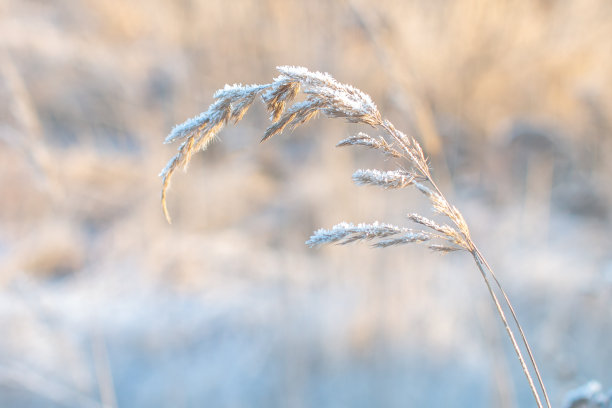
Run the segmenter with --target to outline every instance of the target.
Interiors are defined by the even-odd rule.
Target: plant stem
[[[539,408],[543,408],[539,395],[525,362],[523,355],[517,342],[513,331],[509,325],[498,298],[491,285],[488,275],[492,277],[503,298],[505,303],[509,309],[514,322],[517,327],[535,373],[547,407],[551,408],[550,401],[536,362],[521,325],[513,307],[506,293],[493,270],[472,240],[470,236],[464,236],[469,247],[469,251],[472,255],[485,281],[491,296],[495,303],[498,313],[504,324],[527,379],[536,401]],[[426,176],[438,194],[446,200],[443,194],[434,181],[428,174]]]
[[[508,298],[492,270],[478,249],[475,247],[471,253],[481,273],[501,319],[511,341],[536,402],[539,408],[544,408],[539,395],[527,366],[525,360],[515,337],[514,332],[508,323],[506,316],[500,303],[498,297],[492,287],[488,275],[490,273],[501,292],[508,307],[519,330],[537,377],[546,401],[547,407],[551,407],[549,400],[538,369],[525,336],[519,323],[512,306]]]
[[[500,291],[510,311],[514,321],[518,329],[526,349],[537,378],[545,399],[547,407],[550,408],[551,404],[538,367],[521,325],[518,321],[518,318],[508,297],[501,284],[490,266],[478,248],[474,246],[477,255],[492,277]]]

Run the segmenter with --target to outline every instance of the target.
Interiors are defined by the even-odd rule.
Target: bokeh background
[[[208,108],[215,90],[227,83],[266,83],[276,76],[276,65],[300,65],[326,72],[369,93],[386,117],[422,142],[443,190],[465,215],[475,238],[509,292],[536,355],[554,406],[560,406],[569,391],[592,379],[612,387],[612,239],[610,235],[612,194],[612,4],[607,0],[540,1],[430,0],[325,1],[261,0],[1,0],[0,9],[0,407],[280,407],[533,406],[531,396],[478,271],[466,254],[437,255],[417,246],[374,250],[365,245],[309,249],[303,244],[313,230],[343,221],[407,223],[406,212],[430,213],[426,200],[414,190],[389,192],[352,185],[350,177],[355,168],[394,168],[374,152],[333,148],[337,141],[362,129],[337,120],[317,119],[307,126],[259,145],[269,115],[257,104],[237,127],[227,129],[209,150],[195,157],[188,172],[176,174],[168,201],[174,224],[165,223],[159,202],[161,182],[157,175],[177,148],[161,144],[172,126]]]

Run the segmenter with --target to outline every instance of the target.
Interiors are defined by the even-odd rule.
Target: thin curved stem
[[[513,319],[518,329],[526,349],[540,386],[546,402],[547,407],[551,408],[550,401],[544,384],[537,364],[520,323],[518,322],[518,318],[512,305],[504,289],[492,269],[478,248],[475,247],[475,252],[483,264],[487,269],[491,275],[496,285],[499,289],[511,313]]]
[[[550,403],[532,354],[520,325],[508,298],[502,288],[498,280],[496,279],[492,270],[478,249],[476,247],[471,253],[484,279],[490,294],[495,304],[496,308],[511,341],[536,402],[539,408],[544,408],[532,377],[527,367],[525,360],[515,337],[514,332],[510,326],[499,300],[492,287],[487,272],[488,270],[502,293],[505,301],[511,311],[514,320],[521,333],[522,340],[526,347],[543,393],[545,397],[548,408],[551,408]]]
[[[543,408],[538,392],[535,387],[532,377],[527,368],[524,358],[516,340],[514,333],[508,324],[505,314],[500,304],[497,296],[494,292],[487,276],[487,271],[491,276],[496,286],[502,295],[505,303],[510,311],[513,320],[520,334],[522,342],[525,347],[546,403],[547,408],[551,408],[551,404],[538,367],[524,332],[509,298],[491,267],[469,236],[465,236],[466,240],[469,246],[469,251],[473,256],[494,301],[499,314],[508,333],[535,398],[539,408]],[[432,185],[435,191],[443,197],[444,195],[433,180],[429,177],[429,181]]]

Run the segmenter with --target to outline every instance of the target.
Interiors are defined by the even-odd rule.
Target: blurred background
[[[612,239],[610,234],[612,194],[612,4],[608,0],[558,1],[412,0],[310,0],[174,0],[1,0],[0,5],[0,385],[0,407],[280,407],[533,406],[532,397],[477,269],[467,254],[437,255],[417,246],[372,250],[367,244],[309,249],[303,244],[313,230],[342,222],[389,222],[407,226],[406,212],[432,215],[424,197],[412,190],[390,192],[352,185],[351,173],[358,168],[393,169],[395,164],[365,150],[333,148],[336,142],[363,129],[337,120],[322,119],[259,145],[269,117],[257,103],[238,126],[227,128],[209,150],[194,157],[188,173],[176,173],[168,200],[174,224],[166,224],[161,210],[159,173],[178,146],[161,144],[173,126],[207,109],[215,90],[227,83],[269,83],[277,65],[300,65],[328,73],[369,93],[389,120],[421,141],[443,190],[465,216],[477,241],[511,296],[538,361],[554,406],[560,406],[568,392],[590,380],[612,387]]]

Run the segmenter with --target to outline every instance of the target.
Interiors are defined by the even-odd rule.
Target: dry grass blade
[[[433,179],[427,159],[419,143],[413,138],[396,129],[392,123],[383,118],[369,96],[352,86],[340,83],[326,73],[313,72],[301,67],[278,67],[280,74],[271,84],[243,86],[239,85],[227,86],[215,94],[215,101],[207,111],[174,128],[166,139],[167,143],[182,140],[178,153],[170,160],[162,172],[162,203],[165,215],[170,220],[166,205],[166,197],[172,175],[177,168],[187,166],[193,153],[204,149],[228,121],[239,122],[257,97],[261,97],[271,115],[272,123],[265,132],[262,141],[281,133],[287,128],[293,129],[309,121],[319,113],[331,118],[343,118],[350,122],[370,125],[384,134],[376,139],[364,133],[344,139],[336,146],[362,146],[379,151],[384,155],[404,160],[412,169],[382,172],[378,170],[359,170],[353,174],[353,180],[360,185],[375,185],[390,189],[413,186],[427,197],[434,212],[450,221],[450,225],[442,224],[418,214],[410,214],[407,218],[430,231],[417,231],[389,224],[357,224],[341,223],[330,229],[318,229],[306,243],[312,247],[330,243],[345,244],[366,240],[375,241],[373,246],[382,248],[404,244],[428,242],[433,239],[443,242],[428,244],[431,250],[442,253],[465,251],[471,254],[484,280],[499,316],[505,327],[538,407],[543,408],[540,392],[549,408],[550,402],[532,352],[510,301],[493,271],[471,238],[467,223],[457,208],[449,203]],[[539,390],[536,386],[529,368],[504,311],[504,305],[509,310],[538,382]],[[290,105],[300,91],[306,96],[305,100]]]

